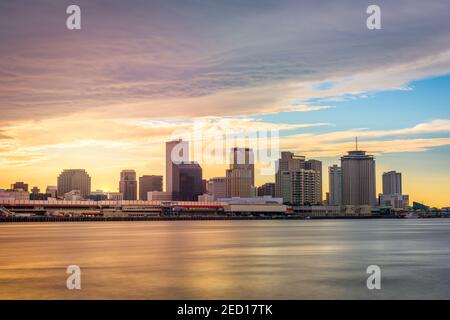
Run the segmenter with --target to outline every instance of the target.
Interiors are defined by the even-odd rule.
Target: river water
[[[0,299],[396,299],[450,299],[450,219],[424,219],[378,220],[298,220],[218,221],[82,222],[0,224]],[[369,290],[366,284],[367,276],[366,269],[370,264],[381,267],[381,290]],[[67,290],[66,285],[68,265],[78,265],[81,270],[81,290]]]

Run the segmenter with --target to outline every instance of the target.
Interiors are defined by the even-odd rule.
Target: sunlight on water
[[[450,220],[441,219],[419,220],[350,220],[270,221],[193,221],[52,223],[0,224],[0,299],[268,299],[336,299],[385,298],[391,299],[414,298],[450,298],[450,278],[448,274],[450,266]],[[372,264],[380,265],[382,272],[382,290],[368,290],[366,286],[366,267]],[[81,266],[81,290],[67,290],[66,285],[66,267],[73,264]]]

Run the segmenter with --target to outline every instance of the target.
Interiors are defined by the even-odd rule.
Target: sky
[[[440,207],[450,206],[450,42],[449,1],[335,1],[243,0],[59,1],[55,0],[1,1],[0,5],[0,188],[8,188],[14,181],[24,181],[43,190],[48,185],[56,185],[56,176],[65,168],[85,168],[92,177],[92,190],[117,191],[120,170],[132,168],[139,174],[164,174],[164,142],[185,132],[191,132],[200,122],[205,130],[217,128],[239,133],[248,130],[279,130],[279,148],[324,161],[323,168],[338,163],[341,155],[354,148],[354,138],[358,135],[359,147],[376,157],[377,192],[381,192],[381,173],[393,169],[402,172],[404,191],[413,200]],[[381,30],[369,30],[366,26],[366,6],[375,3],[381,7]],[[81,7],[81,30],[68,30],[66,8],[75,3]],[[223,176],[226,164],[202,164],[204,177]],[[205,146],[217,144],[215,134],[206,134],[200,139]],[[257,173],[257,185],[274,180],[274,176]],[[328,178],[324,173],[324,191],[328,191]]]

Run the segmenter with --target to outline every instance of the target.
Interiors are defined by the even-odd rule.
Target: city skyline
[[[355,148],[342,156],[340,166],[335,164],[327,168],[329,173],[328,188],[324,187],[322,162],[315,159],[308,159],[303,155],[297,155],[289,151],[282,151],[276,165],[280,169],[273,174],[273,180],[257,186],[254,181],[254,154],[251,148],[234,147],[229,150],[230,168],[225,170],[225,175],[203,179],[202,173],[203,169],[197,162],[189,160],[190,148],[189,142],[181,139],[166,141],[166,173],[171,172],[165,180],[163,175],[143,175],[139,177],[139,189],[136,171],[132,169],[123,169],[120,173],[118,193],[111,190],[92,189],[97,191],[91,192],[91,175],[84,169],[63,169],[57,180],[57,187],[46,185],[46,194],[50,188],[58,189],[58,197],[66,198],[66,193],[76,193],[85,199],[99,192],[115,194],[121,194],[122,200],[147,200],[147,192],[155,191],[170,195],[173,201],[202,201],[196,197],[210,195],[217,199],[214,191],[208,189],[208,184],[218,179],[223,179],[224,198],[240,197],[258,197],[261,190],[268,187],[273,191],[266,191],[268,195],[282,199],[284,204],[303,205],[352,205],[389,206],[407,208],[410,197],[402,193],[402,173],[395,170],[385,172],[381,175],[382,191],[376,189],[375,158],[358,148],[358,138],[356,137]],[[12,190],[20,190],[28,193],[29,185],[22,180],[10,184]],[[41,200],[40,195],[44,196],[35,185],[30,191],[30,195],[37,194],[35,200]],[[168,190],[162,181],[171,182],[173,190]],[[237,169],[240,173],[235,176],[230,173]],[[395,206],[390,203],[394,198],[398,201]],[[333,177],[338,172],[339,178]]]
[[[106,5],[96,1],[79,1],[83,22],[81,31],[68,31],[64,26],[66,4],[56,1],[35,2],[41,10],[16,2],[0,3],[0,67],[3,71],[0,75],[0,188],[8,188],[14,181],[23,181],[42,190],[56,183],[56,177],[63,168],[83,168],[93,176],[92,189],[117,191],[118,183],[110,177],[118,177],[122,169],[133,168],[139,177],[146,174],[164,175],[164,143],[172,138],[175,131],[190,130],[195,123],[203,122],[207,128],[215,125],[238,132],[253,128],[280,130],[280,150],[287,150],[322,161],[324,169],[339,163],[338,158],[353,148],[355,135],[361,137],[361,147],[377,159],[377,194],[382,191],[381,174],[393,170],[403,172],[403,191],[416,201],[438,207],[449,206],[448,183],[450,179],[450,58],[450,23],[446,17],[446,1],[426,3],[415,0],[413,13],[407,9],[412,3],[381,1],[383,16],[383,30],[369,31],[365,25],[367,3],[329,3],[321,7],[313,3],[284,0],[275,2],[188,4],[181,1]],[[222,176],[228,165],[202,165],[204,177]],[[256,173],[256,186],[273,181],[273,177]],[[328,186],[328,174],[323,174],[323,197]],[[215,141],[212,136],[203,142],[208,145]],[[324,16],[323,9],[334,14]]]

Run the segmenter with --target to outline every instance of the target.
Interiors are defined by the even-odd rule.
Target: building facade
[[[402,194],[402,176],[400,172],[392,171],[387,172],[383,173],[382,178],[383,194]]]
[[[226,172],[226,191],[227,197],[255,197],[254,176],[254,157],[253,150],[249,148],[231,148],[231,157],[230,168]]]
[[[137,187],[136,172],[133,170],[122,170],[120,176],[119,188],[119,192],[123,194],[123,200],[137,200]]]
[[[286,151],[282,151],[281,154],[281,158],[277,161],[276,165],[275,182],[275,197],[282,197],[282,192],[283,186],[282,188],[281,182],[283,178],[283,172],[288,171],[294,171],[298,170],[305,169],[305,157],[303,156],[295,155],[294,153]]]
[[[159,175],[145,175],[140,177],[139,178],[139,200],[144,200],[144,201],[148,199],[147,196],[148,192],[155,191],[162,191],[163,189],[163,177]]]
[[[189,146],[188,142],[179,139],[166,142],[166,192],[173,193],[176,198],[180,190],[179,182],[178,175],[179,177],[177,164],[179,164],[182,162],[189,162]]]
[[[226,196],[226,177],[215,177],[208,180],[206,188],[207,188],[207,193],[211,195],[215,200],[219,198],[225,198]]]
[[[373,155],[367,155],[365,151],[357,151],[349,151],[347,155],[341,157],[342,183],[342,205],[364,206],[363,205],[373,206],[377,204],[376,195],[375,161]]]
[[[275,197],[275,183],[266,183],[257,188],[257,196],[270,196]]]
[[[75,190],[79,190],[82,197],[89,195],[91,191],[91,178],[88,174],[84,169],[66,169],[57,177],[57,191],[58,195],[64,196],[68,192]]]
[[[329,194],[328,204],[334,206],[338,206],[342,204],[342,172],[341,167],[337,166],[338,165],[334,165],[330,167],[329,167],[328,171],[329,175],[329,191],[328,196]]]
[[[198,163],[194,162],[184,162],[176,165],[177,169],[178,178],[177,178],[179,186],[179,192],[174,193],[173,200],[186,201],[198,201],[198,196],[203,194],[202,167]]]

